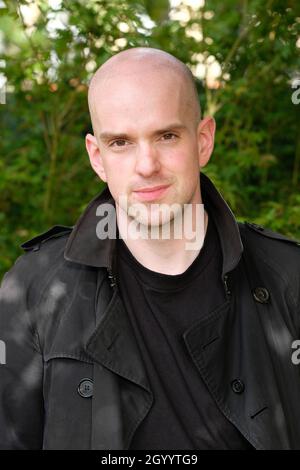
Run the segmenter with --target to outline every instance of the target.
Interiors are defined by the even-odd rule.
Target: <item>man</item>
[[[292,359],[294,343],[300,336],[299,321],[300,292],[299,271],[300,251],[298,243],[253,224],[238,224],[229,208],[210,180],[200,170],[207,164],[213,150],[215,123],[211,117],[201,118],[197,95],[190,71],[174,57],[158,49],[134,48],[115,55],[99,68],[91,81],[88,98],[94,135],[86,135],[86,145],[92,167],[101,179],[107,183],[107,188],[92,200],[73,228],[56,226],[22,245],[26,252],[3,278],[0,299],[0,337],[6,346],[6,363],[0,366],[0,448],[7,449],[300,449],[300,368]],[[188,233],[183,230],[180,237],[174,236],[179,223],[187,213]],[[164,226],[169,228],[168,237],[163,236]]]

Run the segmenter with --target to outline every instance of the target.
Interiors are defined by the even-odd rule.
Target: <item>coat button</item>
[[[231,383],[231,387],[234,393],[240,394],[244,392],[245,386],[243,382],[239,379],[234,379]]]
[[[88,398],[93,396],[93,382],[92,380],[88,378],[85,378],[80,381],[80,382],[77,389],[80,396],[84,398]]]
[[[269,292],[268,291],[265,287],[256,287],[252,292],[255,300],[260,303],[268,303],[270,296]]]

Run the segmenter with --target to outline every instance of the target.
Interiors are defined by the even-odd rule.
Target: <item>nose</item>
[[[149,143],[145,143],[140,145],[139,146],[136,153],[136,160],[135,171],[144,177],[148,177],[160,170],[161,164],[160,165],[158,150],[154,146]]]

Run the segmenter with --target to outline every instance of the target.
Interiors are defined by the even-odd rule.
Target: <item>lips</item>
[[[154,191],[167,187],[167,185],[159,185],[161,186],[157,186],[149,188],[143,188],[133,191],[136,192],[150,192]]]
[[[166,192],[170,185],[159,185],[161,186],[157,186],[149,188],[142,188],[133,192],[133,193],[137,195],[139,199],[148,201],[160,198]]]

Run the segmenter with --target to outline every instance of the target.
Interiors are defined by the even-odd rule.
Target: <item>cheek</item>
[[[107,178],[107,183],[110,191],[114,199],[117,200],[121,196],[127,194],[127,188],[132,178],[132,173],[130,168],[128,168],[128,163],[124,159],[111,159],[111,161],[106,165],[105,170]]]
[[[122,186],[122,182],[126,181],[126,177],[130,172],[128,161],[124,158],[118,158],[113,155],[105,159],[104,164],[104,168],[108,179],[115,184],[118,184]]]
[[[190,174],[190,175],[195,173],[199,167],[197,157],[193,151],[188,152],[186,148],[184,150],[173,153],[168,160],[168,165],[173,171],[178,173],[178,177]]]

